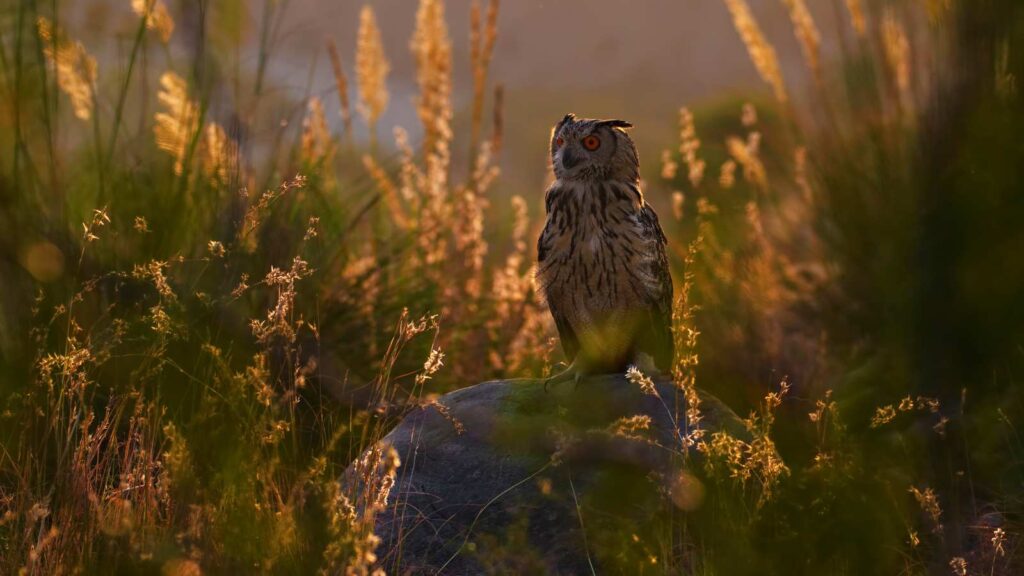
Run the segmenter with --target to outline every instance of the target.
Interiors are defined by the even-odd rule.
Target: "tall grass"
[[[447,410],[436,394],[494,377],[543,376],[558,359],[548,314],[533,292],[530,247],[539,218],[528,199],[493,195],[503,128],[500,86],[489,104],[490,63],[498,40],[498,1],[470,6],[471,100],[464,144],[453,131],[452,42],[441,0],[420,1],[409,47],[416,64],[418,143],[403,129],[379,135],[379,119],[389,105],[389,61],[372,8],[362,8],[358,37],[332,39],[326,48],[338,93],[288,99],[269,89],[265,71],[276,33],[277,3],[265,3],[257,70],[246,72],[229,49],[176,59],[174,5],[152,0],[129,3],[137,23],[120,63],[92,57],[106,50],[68,35],[60,3],[21,2],[1,14],[0,65],[0,276],[5,281],[0,303],[0,572],[37,574],[95,572],[195,574],[204,572],[371,573],[378,569],[374,518],[386,505],[403,457],[378,442],[399,418],[413,410]],[[1021,12],[1010,2],[840,3],[842,58],[828,62],[818,47],[829,29],[814,21],[805,1],[783,1],[807,65],[808,89],[783,78],[776,52],[746,1],[722,2],[769,93],[689,105],[679,113],[680,134],[647,178],[646,194],[662,212],[678,282],[675,380],[684,403],[664,408],[686,425],[677,452],[700,455],[665,493],[657,541],[640,541],[625,525],[597,534],[573,486],[574,508],[600,559],[627,572],[816,574],[909,573],[1011,574],[1018,569],[1024,456],[1016,428],[1024,415],[1018,382],[1024,324],[1019,192]],[[698,385],[746,414],[744,438],[703,428]],[[372,136],[365,146],[353,136],[351,102]],[[207,25],[227,16],[228,6],[208,5],[196,15]],[[487,232],[496,212],[513,221],[509,238]],[[620,421],[616,433],[640,439],[648,422]],[[657,395],[646,375],[631,372],[633,384]],[[494,570],[511,559],[492,541]],[[453,166],[453,150],[465,150],[469,166]],[[697,483],[708,490],[705,499],[686,498]],[[360,483],[340,481],[349,462]],[[341,135],[329,129],[335,112],[343,118]]]

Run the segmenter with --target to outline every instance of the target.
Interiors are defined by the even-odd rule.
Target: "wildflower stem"
[[[589,547],[586,530],[583,519],[581,509],[572,478],[571,469],[568,472],[568,478],[570,487],[574,502],[575,507],[579,521],[581,531],[584,545],[584,550],[592,576],[596,576],[596,571],[592,562],[589,551]]]

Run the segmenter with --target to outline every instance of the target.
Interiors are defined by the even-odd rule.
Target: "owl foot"
[[[577,367],[574,361],[567,369],[560,373],[545,379],[544,384],[544,391],[547,392],[550,385],[555,385],[570,381],[574,382],[574,390],[583,378],[583,372]]]

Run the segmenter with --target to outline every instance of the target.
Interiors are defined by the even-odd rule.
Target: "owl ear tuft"
[[[627,121],[618,119],[614,119],[610,120],[603,120],[598,123],[599,126],[605,126],[613,128],[617,128],[628,129],[634,127],[631,123]]]

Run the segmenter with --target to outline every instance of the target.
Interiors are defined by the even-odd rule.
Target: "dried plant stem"
[[[586,530],[578,497],[573,483],[571,469],[568,472],[568,478],[571,491],[573,498],[583,540],[584,550],[592,576],[596,576],[596,571],[593,564],[589,550],[589,547]]]
[[[866,35],[866,21],[861,0],[845,0],[852,24],[858,36],[862,38]]]
[[[348,93],[348,81],[343,69],[339,52],[333,40],[329,40],[327,45],[339,99],[340,113],[342,119],[344,132],[343,136],[346,141],[351,142],[352,134],[351,111],[350,103]]]
[[[745,45],[749,55],[758,73],[764,81],[771,85],[776,99],[783,103],[787,102],[788,97],[775,50],[771,44],[767,41],[746,0],[724,0],[732,16],[735,28]]]
[[[805,0],[782,0],[789,13],[794,32],[801,46],[802,52],[809,68],[816,81],[820,83],[820,34],[807,6]]]
[[[469,172],[471,176],[475,169],[482,128],[482,122],[486,85],[489,68],[497,35],[497,19],[500,0],[489,0],[487,10],[486,23],[482,24],[479,0],[473,0],[471,7],[471,14],[470,41],[471,51],[470,55],[474,89],[471,116],[471,132],[469,154]]]
[[[360,99],[358,107],[370,130],[371,150],[376,151],[378,141],[377,128],[378,120],[388,105],[389,96],[386,86],[386,78],[391,68],[385,56],[380,33],[373,10],[369,6],[365,6],[361,12],[357,41],[356,62],[356,74]]]

